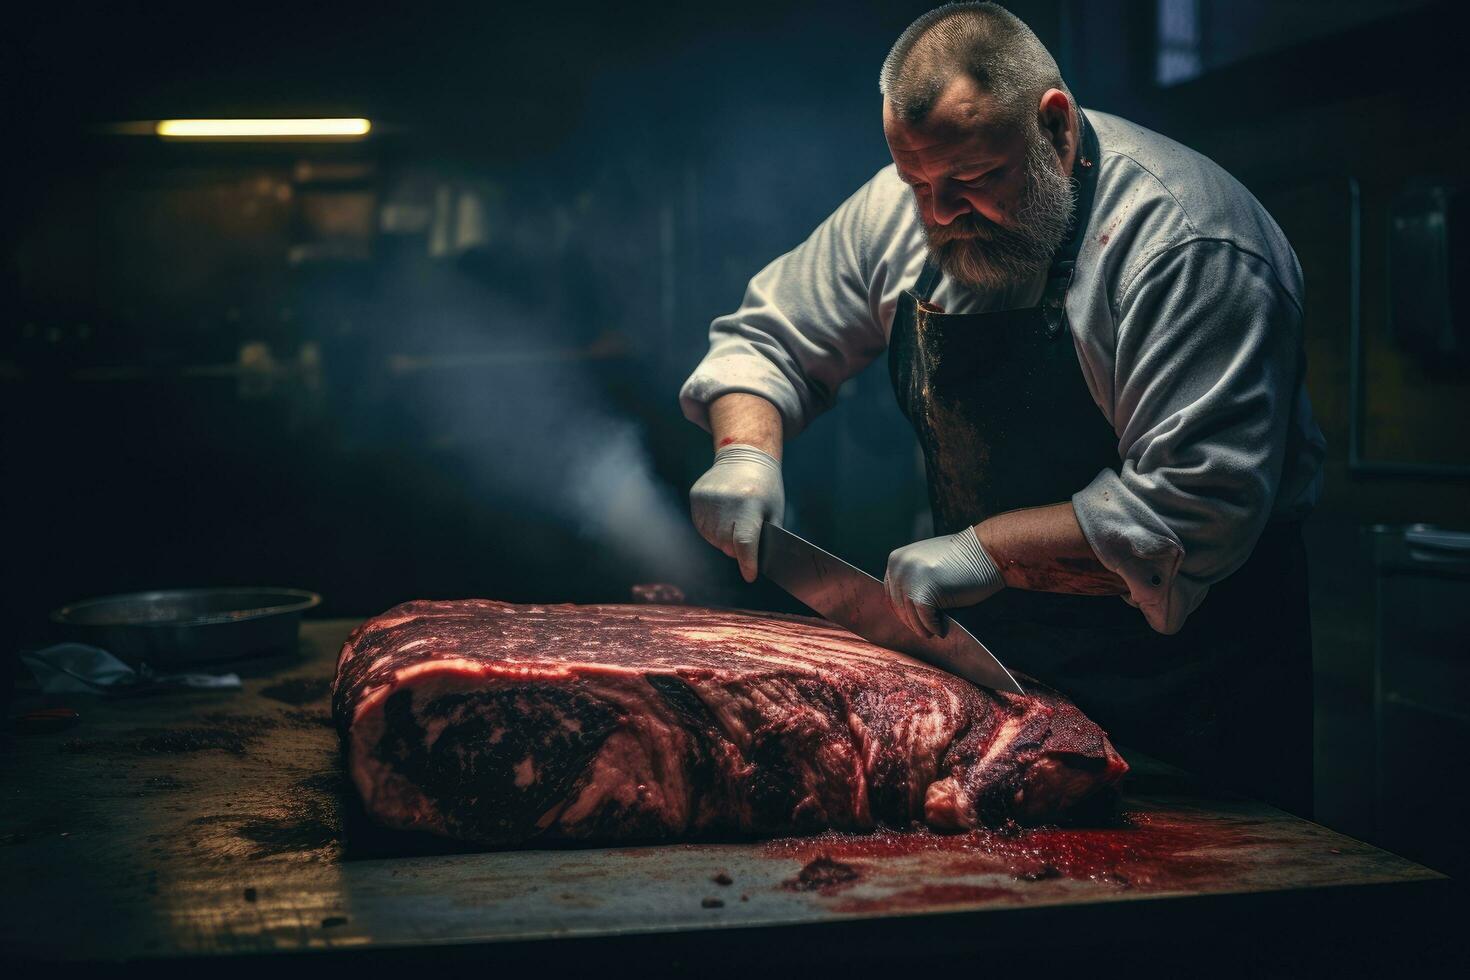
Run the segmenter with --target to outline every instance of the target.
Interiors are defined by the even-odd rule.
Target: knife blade
[[[945,637],[927,638],[914,634],[893,612],[881,581],[793,533],[768,521],[761,527],[759,563],[761,573],[823,617],[877,645],[910,655],[987,688],[1024,695],[1024,690],[994,654],[967,629],[949,617]]]

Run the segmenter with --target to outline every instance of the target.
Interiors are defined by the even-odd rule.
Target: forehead
[[[925,119],[917,123],[909,123],[897,116],[885,100],[883,108],[884,132],[894,159],[901,164],[930,166],[965,157],[1006,155],[1013,150],[1021,135],[1020,128],[1001,122],[996,101],[970,77],[962,74],[949,83]]]

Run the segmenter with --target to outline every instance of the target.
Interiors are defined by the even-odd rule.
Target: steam
[[[584,534],[631,562],[636,568],[665,569],[658,577],[685,588],[699,584],[701,543],[695,534],[684,506],[668,485],[660,483],[654,476],[647,450],[635,424],[607,419],[606,430],[597,447],[587,453],[578,478],[569,487],[568,499]]]
[[[621,358],[619,351],[579,336],[576,329],[521,297],[508,295],[494,277],[474,276],[445,265],[426,304],[424,282],[400,282],[405,310],[419,328],[400,334],[400,338],[428,335],[424,355],[402,354],[388,359],[398,374],[423,380],[407,407],[423,431],[421,437],[458,460],[464,491],[505,527],[501,537],[510,553],[485,559],[508,559],[576,573],[611,566],[628,581],[665,581],[687,589],[700,589],[711,565],[710,550],[692,526],[682,490],[657,475],[642,423],[613,405],[606,386],[609,374],[638,369],[626,360],[597,361],[598,357]],[[527,516],[545,517],[582,540],[589,552],[581,555],[546,551],[524,532]],[[649,401],[675,412],[673,391]],[[628,598],[610,591],[608,600]]]

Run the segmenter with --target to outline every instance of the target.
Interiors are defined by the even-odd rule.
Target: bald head
[[[900,36],[885,61],[880,76],[880,87],[890,112],[908,124],[923,122],[957,76],[969,76],[991,99],[995,123],[1016,124],[1035,112],[1042,97],[1049,89],[1059,89],[1070,97],[1054,59],[1032,31],[1017,17],[994,3],[952,3],[924,14]]]

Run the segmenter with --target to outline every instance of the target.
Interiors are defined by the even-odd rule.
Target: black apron
[[[961,616],[1008,664],[1067,693],[1122,744],[1305,816],[1311,810],[1312,684],[1305,559],[1298,523],[1272,522],[1243,567],[1215,586],[1177,634],[1167,636],[1150,629],[1141,612],[1116,598],[1006,589]],[[1096,133],[1082,118],[1082,145],[1076,166],[1077,208],[1070,234],[1053,259],[1040,306],[979,314],[945,314],[928,303],[941,271],[929,262],[914,289],[900,296],[890,338],[889,368],[897,399],[916,432],[924,454],[935,534],[949,534],[1005,511],[1068,500],[1104,469],[1119,469],[1118,438],[1089,393],[1065,314],[1064,301],[1092,209],[1099,149]]]

